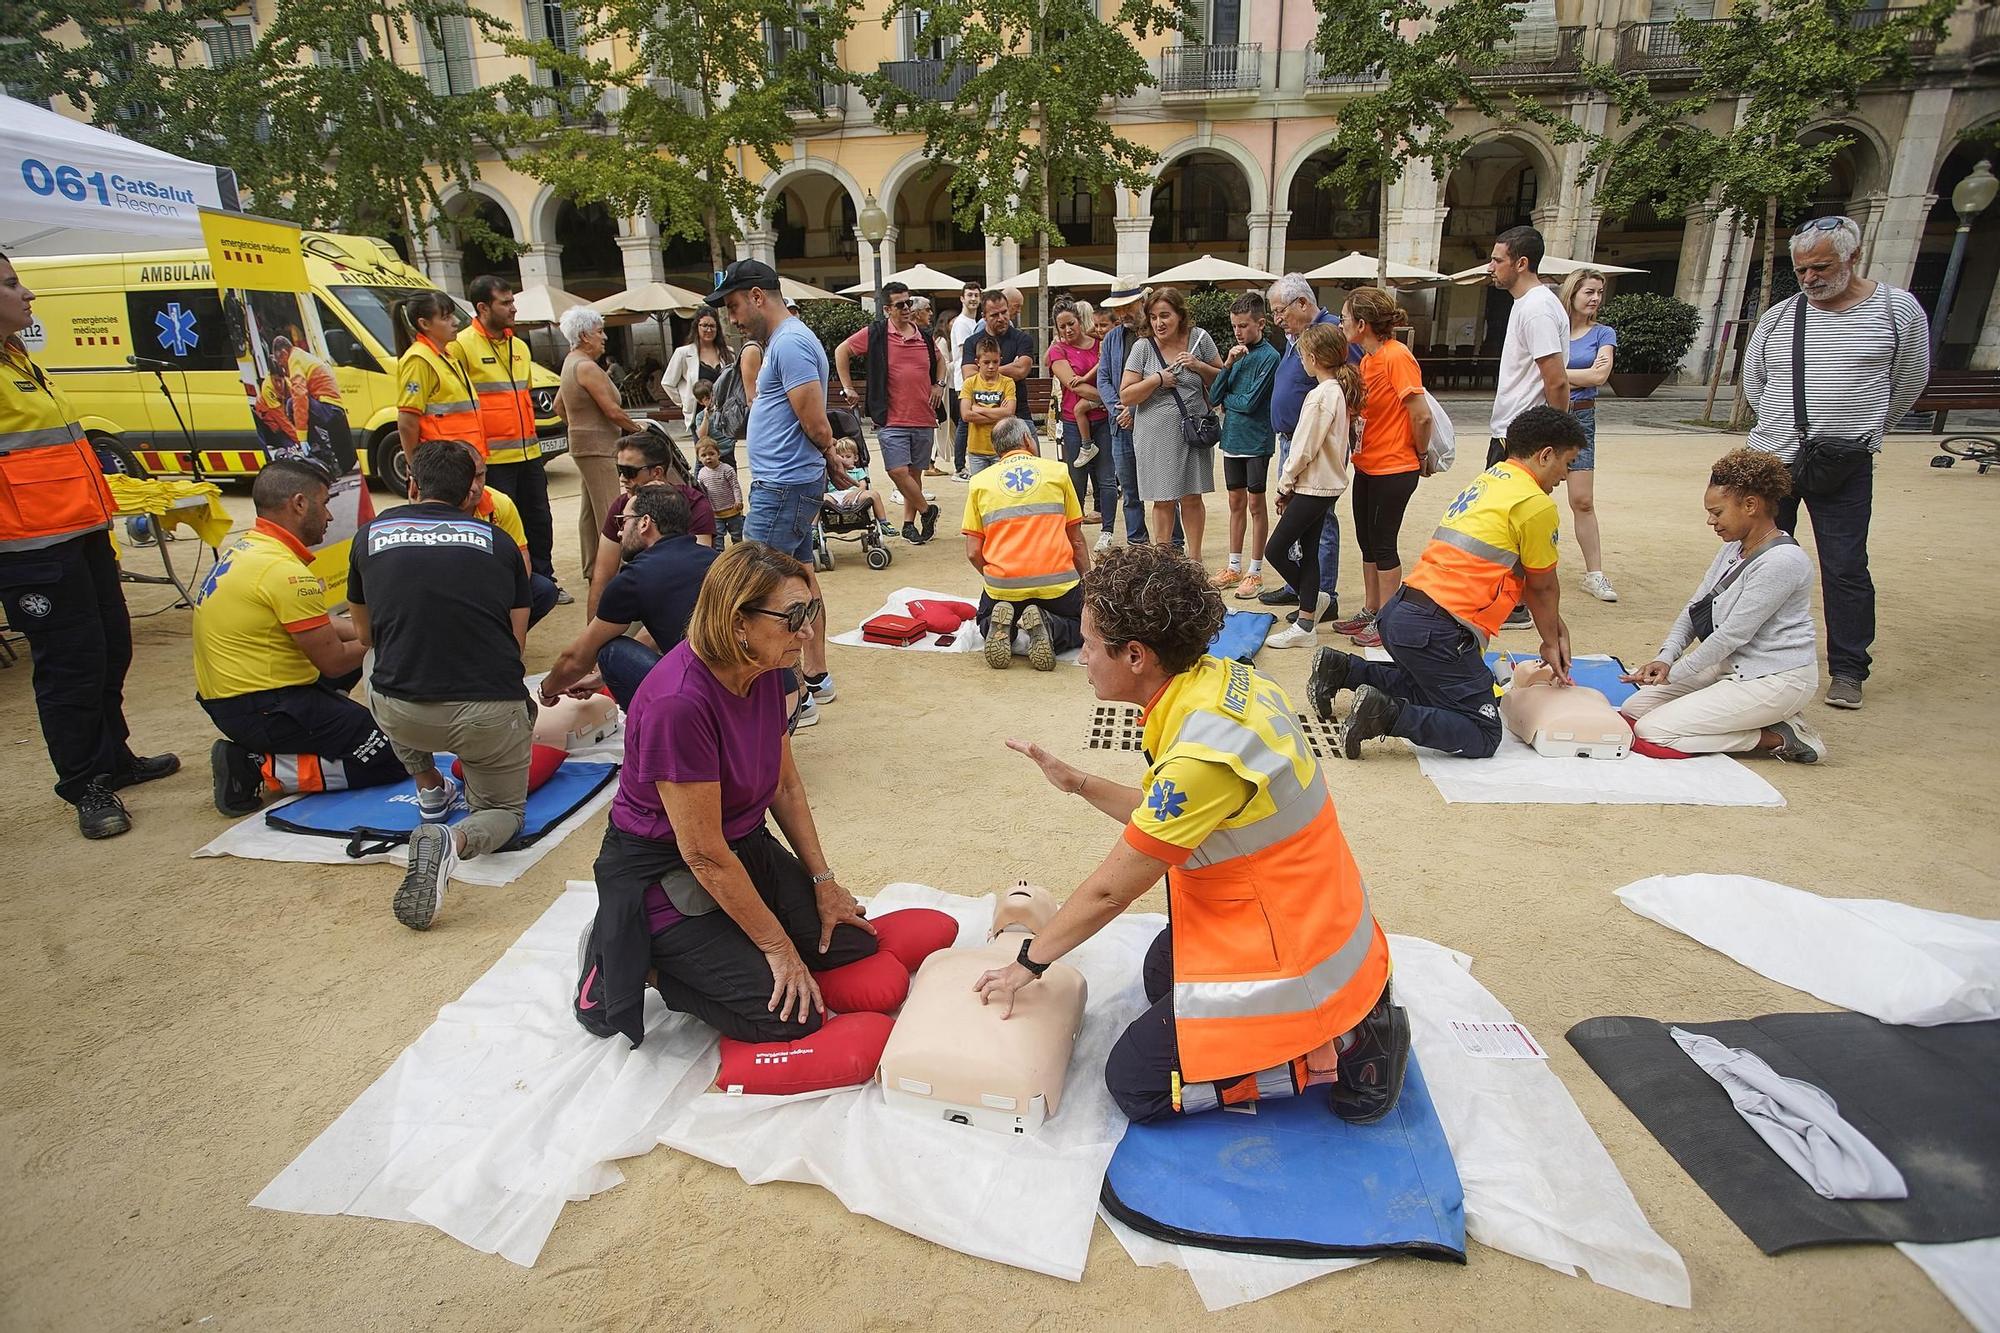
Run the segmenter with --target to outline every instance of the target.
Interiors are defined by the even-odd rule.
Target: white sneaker
[[[1316,628],[1303,628],[1296,624],[1291,624],[1267,637],[1265,647],[1285,649],[1307,647],[1316,645],[1318,641]]]
[[[829,671],[818,683],[807,681],[815,704],[824,704],[834,702],[837,696],[834,681]]]
[[[411,929],[428,930],[441,910],[451,870],[458,861],[454,836],[449,829],[433,824],[424,824],[412,832],[408,846],[408,868],[393,900],[392,909],[397,920]]]
[[[1113,532],[1102,530],[1093,548],[1093,554],[1101,554],[1111,549],[1114,541]]]
[[[441,823],[448,818],[459,791],[458,785],[449,775],[443,775],[443,785],[436,789],[417,789],[417,800],[421,820],[425,823]]]
[[[1081,468],[1089,466],[1099,454],[1099,448],[1093,442],[1085,445],[1079,452],[1075,461],[1071,466]]]
[[[1600,571],[1589,571],[1582,581],[1582,589],[1598,600],[1607,603],[1616,603],[1620,599],[1607,576]]]
[[[819,720],[818,708],[813,699],[811,691],[807,690],[803,695],[798,712],[793,723],[793,731],[800,730],[816,725]]]

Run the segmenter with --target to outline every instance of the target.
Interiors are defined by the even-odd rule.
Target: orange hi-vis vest
[[[534,410],[530,396],[532,359],[526,342],[509,332],[495,342],[476,319],[455,338],[455,348],[475,390],[485,438],[489,465],[520,462],[539,456]]]
[[[65,396],[47,378],[15,338],[0,346],[0,553],[42,549],[83,534],[108,528],[116,507],[96,455]]]
[[[1453,499],[1405,583],[1427,595],[1436,606],[1473,631],[1484,644],[1496,633],[1525,593],[1525,575],[1556,567],[1558,515],[1555,502],[1524,467],[1505,459],[1479,475]]]
[[[415,409],[419,414],[418,431],[420,440],[459,440],[475,445],[484,457],[487,448],[473,384],[456,355],[432,342],[426,335],[418,334],[398,363],[404,394],[399,406],[405,410]]]
[[[1082,511],[1065,464],[1022,449],[1007,453],[971,480],[961,528],[968,535],[980,535],[985,592],[996,601],[1051,599],[1064,595],[1081,581],[1070,533],[1082,520]]]
[[[1174,982],[1173,1003],[1182,1083],[1217,1081],[1286,1064],[1355,1028],[1378,1002],[1391,966],[1386,940],[1370,911],[1368,895],[1318,767],[1283,689],[1242,663],[1206,657],[1171,681],[1147,710],[1143,741],[1151,762],[1126,839],[1129,845],[1167,863]]]

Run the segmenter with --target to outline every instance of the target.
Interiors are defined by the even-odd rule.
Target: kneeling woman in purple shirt
[[[724,1034],[721,1088],[756,1092],[792,1092],[864,1081],[872,1075],[912,968],[955,937],[956,921],[944,913],[903,910],[873,923],[826,863],[786,726],[784,669],[796,669],[822,606],[811,597],[806,566],[760,542],[732,546],[708,571],[683,643],[665,655],[641,683],[628,712],[625,759],[595,871],[601,901],[585,946],[574,1004],[579,1022],[602,1037],[621,1032],[636,1046],[644,1036],[644,987],[655,984],[668,1008],[697,1017]],[[816,1040],[773,1059],[768,1048],[811,1036]],[[773,837],[766,815],[774,815],[786,842]]]

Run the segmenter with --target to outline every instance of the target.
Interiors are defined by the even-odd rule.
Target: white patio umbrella
[[[1313,279],[1370,284],[1376,281],[1380,272],[1379,260],[1375,257],[1354,250],[1337,260],[1307,272],[1304,276]],[[1414,286],[1445,283],[1451,280],[1446,274],[1391,260],[1387,266],[1388,281],[1395,286]]]
[[[537,285],[516,292],[515,311],[516,326],[555,324],[570,309],[590,303],[585,299],[554,285]]]
[[[884,275],[883,284],[893,281],[900,282],[914,292],[953,292],[961,290],[965,284],[965,280],[921,264]],[[845,295],[872,295],[874,288],[873,283],[863,282],[839,290]]]
[[[1047,284],[1051,288],[1108,288],[1116,285],[1116,275],[1061,259],[1056,259],[1049,262]],[[1038,288],[1041,281],[1040,267],[1020,273],[1004,281],[1003,286],[1014,286],[1025,292]]]
[[[787,277],[781,276],[780,283],[783,298],[789,302],[801,302],[813,300],[833,300],[848,303],[855,303],[850,298],[822,288]]]
[[[1544,255],[1537,271],[1545,278],[1563,278],[1579,268],[1590,268],[1609,275],[1642,273],[1646,270],[1593,261],[1579,261],[1552,255]],[[1487,265],[1482,264],[1450,274],[1450,281],[1459,284],[1469,284],[1484,281],[1488,275]]]
[[[1149,285],[1211,283],[1269,283],[1275,281],[1277,275],[1246,265],[1204,254],[1200,258],[1153,275],[1146,280]]]
[[[607,324],[627,323],[649,316],[657,324],[662,348],[671,346],[666,325],[668,315],[692,313],[703,306],[704,294],[664,282],[649,282],[591,303],[606,319]]]

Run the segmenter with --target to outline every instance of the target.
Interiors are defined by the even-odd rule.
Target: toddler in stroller
[[[832,465],[844,469],[856,485],[846,489],[837,489],[830,474],[813,538],[815,568],[824,572],[835,567],[828,539],[861,542],[870,569],[886,569],[894,558],[884,538],[894,534],[882,495],[871,488],[867,470],[868,452],[856,418],[852,434],[843,433],[835,440]],[[852,414],[829,412],[829,418],[838,432],[844,423],[838,418]]]

